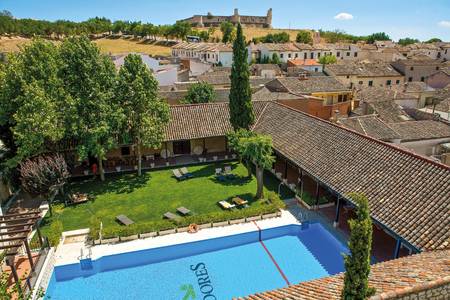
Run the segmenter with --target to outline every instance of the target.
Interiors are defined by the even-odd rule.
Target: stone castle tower
[[[267,13],[267,17],[266,22],[269,28],[272,28],[272,8],[269,8],[269,9]]]

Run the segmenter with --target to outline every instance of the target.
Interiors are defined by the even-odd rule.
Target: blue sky
[[[53,20],[66,19],[79,21],[96,16],[104,16],[113,20],[121,19],[130,20],[137,20],[159,24],[173,23],[178,19],[186,18],[194,14],[205,14],[209,11],[215,14],[231,15],[235,7],[239,8],[240,14],[265,15],[269,7],[273,7],[273,24],[275,28],[298,28],[325,29],[329,30],[340,29],[353,34],[363,35],[381,31],[387,32],[392,38],[396,39],[407,36],[423,39],[437,37],[450,42],[450,0],[321,0],[317,1],[293,0],[280,0],[276,1],[260,0],[164,0],[129,0],[125,1],[109,0],[0,0],[0,9],[8,9],[18,18],[29,18]],[[335,19],[340,13],[342,18]]]

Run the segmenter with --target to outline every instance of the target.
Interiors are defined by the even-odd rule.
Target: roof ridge
[[[256,120],[255,121],[253,125],[251,126],[250,130],[253,131],[256,126],[261,118],[270,102],[273,102],[271,101],[267,101],[263,100],[265,101],[259,101],[262,102],[266,102],[266,104]]]
[[[358,118],[357,120],[359,124],[365,135],[368,135],[367,132],[364,127],[360,119]]]
[[[394,149],[398,151],[432,164],[436,166],[444,169],[450,171],[450,166],[445,165],[439,162],[434,161],[427,157],[422,156],[394,145],[371,137],[360,133],[354,130],[347,128],[326,120],[320,118],[306,113],[294,108],[278,102],[271,102],[280,106],[291,110],[317,120],[324,123],[334,126],[352,133],[377,143]]]

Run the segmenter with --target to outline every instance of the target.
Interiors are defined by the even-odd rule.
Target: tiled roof
[[[400,135],[395,131],[390,126],[375,115],[365,115],[367,116],[351,117],[352,118],[339,119],[339,123],[343,126],[350,129],[354,130],[362,134],[367,135],[380,140],[386,141],[390,141],[394,139],[400,139]]]
[[[299,51],[299,49],[292,43],[265,43],[261,45],[266,48],[269,51],[279,51],[284,52],[293,51],[291,52]]]
[[[365,87],[357,90],[355,96],[356,100],[367,102],[379,102],[396,100],[403,99],[416,99],[418,96],[413,96],[402,92],[395,89],[386,88],[382,87]]]
[[[276,150],[310,174],[343,196],[351,192],[362,192],[367,195],[372,217],[419,249],[438,249],[450,246],[450,225],[448,216],[450,209],[450,168],[404,150],[346,129],[340,126],[295,110],[275,102],[268,102],[267,106],[254,128],[256,132],[271,135]]]
[[[442,122],[430,120],[424,120],[420,121],[410,121],[398,123],[393,123],[389,126],[398,133],[401,137],[401,141],[409,141],[431,139],[443,138],[450,137],[450,126]]]
[[[321,64],[314,59],[292,59],[288,61],[293,65],[298,66],[320,66]]]
[[[384,101],[382,102],[376,102],[368,103],[368,105],[374,113],[376,113],[384,122],[389,123],[393,123],[407,121],[412,119],[399,105],[392,101]]]
[[[405,59],[397,61],[396,64],[398,64],[408,66],[428,66],[432,65],[433,66],[437,66],[441,65],[442,61],[436,60],[424,55],[419,55],[409,59]]]
[[[335,76],[350,75],[355,75],[363,77],[371,77],[398,76],[402,75],[394,69],[390,64],[383,62],[375,62],[377,63],[369,62],[347,62],[344,64],[331,64],[326,66],[325,72],[329,72]]]
[[[305,79],[306,78],[289,77],[279,78],[275,79],[276,83],[280,85],[284,88],[286,92],[290,92],[296,94],[309,94],[317,92],[324,92],[347,91],[351,90],[344,85],[335,78],[330,76],[318,76]],[[271,90],[270,86],[272,86],[272,82],[267,85]]]
[[[370,298],[374,300],[389,299],[396,299],[414,292],[416,293],[434,287],[450,283],[450,250],[426,252],[372,265],[369,277],[369,286],[376,288],[376,294]],[[336,275],[319,279],[304,282],[279,289],[249,296],[242,298],[249,300],[273,300],[277,299],[292,300],[339,300],[341,291],[343,287],[344,274],[342,273]]]
[[[220,136],[224,136],[233,129],[229,121],[229,110],[227,101],[222,103],[195,104],[189,105],[182,105],[170,106],[170,121],[165,131],[165,141],[171,141],[184,140]],[[255,117],[258,118],[268,102],[261,101],[253,102]]]
[[[229,45],[218,43],[196,43],[186,42],[182,42],[173,46],[172,49],[179,49],[197,51],[217,51],[228,52],[232,51],[232,47]]]
[[[252,100],[255,101],[267,101],[288,100],[296,100],[305,99],[305,97],[300,95],[300,96],[285,92],[272,92],[265,87],[264,87],[252,94]]]

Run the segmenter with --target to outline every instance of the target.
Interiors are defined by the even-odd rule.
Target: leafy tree
[[[344,277],[344,287],[342,291],[341,298],[347,300],[364,300],[372,296],[375,292],[374,288],[369,288],[368,283],[368,278],[370,271],[370,259],[372,243],[372,223],[369,210],[367,197],[364,194],[353,193],[348,196],[357,205],[356,214],[356,218],[349,220],[350,232],[350,236],[348,244],[350,252],[350,254],[344,256],[345,267],[346,271]]]
[[[120,70],[116,93],[118,101],[123,109],[126,118],[125,125],[125,131],[129,134],[132,139],[133,145],[137,148],[138,164],[138,176],[142,174],[141,159],[142,161],[141,148],[144,147],[159,148],[164,138],[164,127],[169,121],[169,108],[167,103],[158,98],[158,83],[144,63],[142,61],[141,56],[134,54],[129,54],[125,59],[124,64]]]
[[[435,43],[442,42],[442,40],[438,38],[432,38],[427,41],[424,43]]]
[[[321,57],[320,56],[319,63],[323,65],[329,64],[333,64],[337,62],[337,60],[336,56],[332,55],[325,55]]]
[[[232,42],[232,38],[234,29],[235,29],[233,24],[231,22],[227,21],[223,22],[222,22],[220,26],[220,29],[222,33],[222,41],[223,43],[227,43]]]
[[[1,11],[0,12],[0,16],[4,16],[8,17],[13,18],[13,16],[11,12],[7,10],[3,10]]]
[[[54,156],[46,155],[40,156],[32,159],[28,159],[21,163],[20,167],[22,187],[28,192],[33,195],[38,195],[45,196],[49,201],[49,209],[51,214],[51,194],[55,193],[59,191],[64,195],[64,185],[66,184],[69,174],[66,163],[63,156],[59,154],[52,155]]]
[[[403,45],[401,46],[406,46],[412,44],[421,42],[417,39],[415,39],[407,37],[405,38],[399,39],[398,44]]]
[[[235,130],[241,128],[249,130],[255,119],[251,99],[251,90],[249,80],[250,74],[247,59],[248,59],[248,55],[244,37],[242,32],[242,28],[240,24],[238,24],[237,31],[237,35],[233,45],[233,60],[231,74],[231,86],[229,98],[230,122]]]
[[[274,34],[270,33],[265,36],[257,38],[253,38],[253,42],[256,43],[262,42],[263,43],[286,43],[290,41],[290,37],[288,33],[284,32],[280,32],[282,33],[276,33]]]
[[[312,44],[313,42],[310,32],[305,30],[300,30],[297,34],[296,38],[296,42],[301,43],[308,44]]]
[[[177,37],[177,38],[185,40],[187,35],[191,32],[191,24],[187,22],[183,21],[177,21],[172,27],[173,36]]]
[[[385,33],[384,32],[380,32],[378,33],[374,33],[368,36],[367,37],[367,42],[371,44],[372,44],[376,41],[387,41],[391,40],[389,36]]]
[[[207,83],[195,83],[189,88],[188,92],[183,101],[183,103],[191,104],[198,103],[209,103],[214,102],[216,95],[213,86]]]
[[[116,73],[115,68],[110,58],[100,54],[99,48],[85,36],[68,38],[60,45],[60,52],[62,63],[60,74],[66,90],[73,100],[75,113],[71,132],[73,133],[71,137],[76,139],[79,143],[77,150],[80,159],[85,159],[91,155],[97,157],[100,177],[104,181],[103,161],[108,150],[116,147],[120,127],[123,117],[121,109],[115,101],[114,92],[114,87],[116,80]]]
[[[240,161],[244,164],[247,169],[247,177],[250,178],[252,174],[252,163],[249,157],[245,157],[243,152],[242,151],[240,140],[241,138],[245,138],[254,137],[255,133],[249,130],[243,129],[238,129],[236,130],[231,132],[227,134],[227,138],[228,144],[230,148],[231,149],[238,154]]]
[[[70,109],[70,100],[65,92],[63,83],[58,76],[60,61],[58,50],[52,43],[40,40],[36,40],[24,47],[22,51],[9,57],[8,62],[0,73],[0,126],[2,126],[2,136],[5,140],[10,151],[4,166],[8,169],[13,168],[24,159],[46,151],[48,144],[57,142],[63,138],[65,130],[65,117]]]
[[[273,53],[271,61],[269,61],[269,63],[276,64],[281,64],[281,61],[277,53]]]
[[[257,186],[256,198],[261,200],[264,196],[263,189],[263,179],[264,169],[270,169],[275,160],[274,156],[271,154],[273,153],[272,146],[272,139],[270,136],[260,135],[256,135],[248,137],[241,137],[238,142],[239,146],[238,147],[239,150],[238,153],[250,161],[254,163],[256,172]]]

